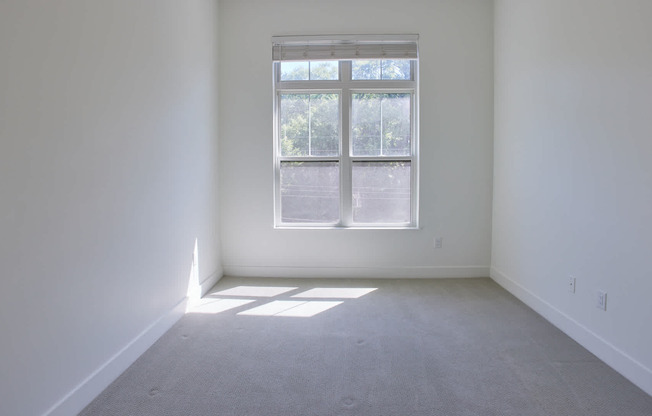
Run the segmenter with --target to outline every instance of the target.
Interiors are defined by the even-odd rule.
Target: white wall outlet
[[[597,294],[596,303],[596,307],[602,310],[606,311],[607,303],[607,293],[602,291],[598,291]]]
[[[437,249],[441,249],[442,247],[442,237],[435,237],[434,240],[434,248]]]
[[[569,292],[571,293],[575,293],[576,284],[576,280],[574,276],[569,276],[568,289]]]

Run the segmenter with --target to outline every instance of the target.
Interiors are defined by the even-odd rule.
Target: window
[[[274,142],[275,222],[276,227],[377,228],[416,228],[418,212],[418,139],[417,38],[414,34],[401,36],[337,37],[273,37],[274,75]]]

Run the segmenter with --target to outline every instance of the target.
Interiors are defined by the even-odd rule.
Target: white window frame
[[[357,228],[370,229],[418,229],[419,201],[419,117],[418,58],[411,61],[411,80],[352,80],[352,60],[339,60],[339,80],[329,80],[281,81],[281,61],[273,62],[273,78],[274,100],[273,108],[274,144],[274,227],[292,229],[353,229]],[[352,145],[350,138],[351,128],[351,112],[352,96],[357,93],[411,93],[411,99],[411,151],[409,156],[353,156]],[[280,151],[281,146],[280,119],[280,96],[289,93],[339,93],[340,125],[339,150],[338,156],[281,156]],[[340,196],[339,223],[282,223],[281,210],[280,169],[281,163],[289,161],[321,162],[338,161],[340,186],[339,190]],[[365,223],[353,222],[352,168],[354,162],[393,162],[395,161],[410,162],[410,209],[411,221],[404,223]]]

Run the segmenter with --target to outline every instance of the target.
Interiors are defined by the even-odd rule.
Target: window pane
[[[405,156],[410,155],[411,129],[411,118],[410,114],[411,102],[411,94],[407,93],[398,93],[394,94],[383,94],[381,108],[382,106],[382,155],[398,155]]]
[[[338,61],[287,61],[285,62],[281,62],[281,81],[319,80],[339,80],[339,65]]]
[[[281,62],[281,81],[302,80],[309,80],[309,61],[303,61],[297,62],[289,61],[287,62]]]
[[[405,160],[400,162],[354,162],[352,168],[353,204],[353,221],[357,223],[409,223],[411,219],[410,191],[411,187],[410,162]]]
[[[376,80],[380,79],[381,69],[380,60],[352,60],[352,80]]]
[[[381,154],[381,108],[382,94],[352,94],[352,114],[351,127],[353,155],[366,155],[368,156]]]
[[[338,61],[310,61],[310,80],[339,80],[339,66]]]
[[[339,94],[282,94],[280,102],[280,152],[282,156],[339,156]]]
[[[410,60],[383,60],[381,65],[382,67],[382,80],[411,80]]]
[[[335,223],[339,221],[339,169],[338,162],[281,162],[280,175],[281,201],[281,221],[285,223]]]
[[[310,94],[282,94],[280,102],[280,137],[281,155],[286,156],[307,156],[309,153],[309,126]]]
[[[338,156],[339,152],[339,94],[312,94],[310,97],[310,156]]]
[[[352,61],[352,80],[412,80],[411,75],[410,60],[396,59],[398,60],[356,60]]]
[[[394,155],[407,156],[411,154],[411,93],[392,93],[378,94],[371,93],[367,94],[352,94],[352,113],[351,128],[353,156],[375,156]]]

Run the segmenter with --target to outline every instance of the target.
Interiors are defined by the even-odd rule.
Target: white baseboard
[[[531,308],[611,367],[647,393],[652,395],[652,370],[651,370],[569,316],[556,308],[495,268],[491,266],[490,277],[524,303]]]
[[[216,270],[215,272],[205,279],[199,284],[200,288],[200,296],[202,297],[220,280],[223,275],[223,271],[221,267],[220,269]]]
[[[76,387],[58,402],[45,412],[44,416],[65,416],[76,415],[106,388],[185,314],[187,298],[184,298],[170,310],[150,325],[123,348],[91,374]]]
[[[224,265],[224,274],[228,276],[291,278],[464,278],[489,277],[489,266],[456,266],[446,267],[424,266],[376,267],[339,267],[335,266],[323,267],[308,267],[254,266]]]

